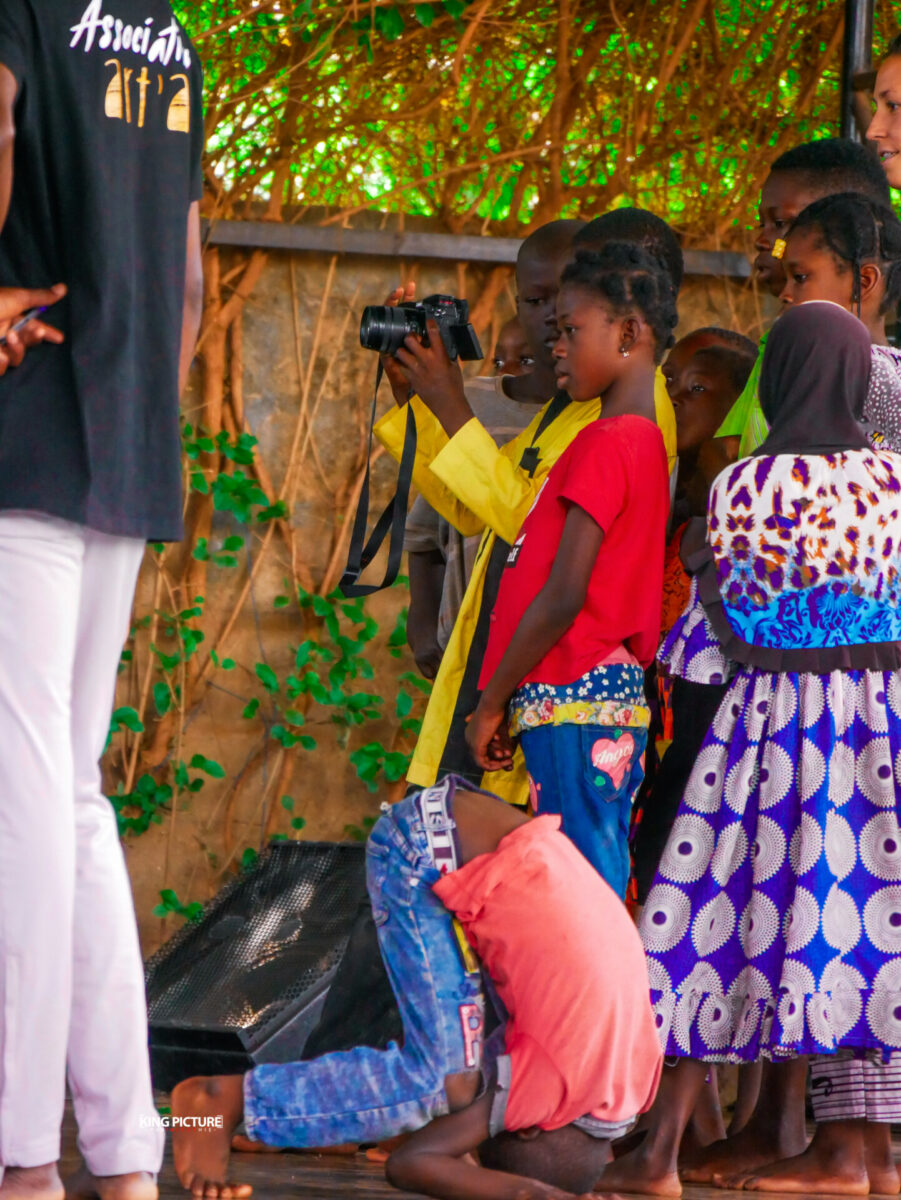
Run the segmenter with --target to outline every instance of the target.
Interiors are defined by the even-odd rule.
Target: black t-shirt
[[[190,204],[201,196],[200,158],[203,144],[202,71],[194,49],[165,0],[0,0],[0,61],[18,80],[13,191],[9,214],[0,238],[0,285],[68,285],[68,297],[46,315],[67,334],[62,347],[40,346],[29,352],[23,365],[0,379],[0,509],[36,509],[110,534],[173,541],[183,534],[178,406],[178,368],[184,295],[187,221]]]

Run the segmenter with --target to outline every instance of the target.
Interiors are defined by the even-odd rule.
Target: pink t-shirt
[[[651,1008],[645,955],[637,931],[621,901],[560,829],[560,816],[544,814],[505,836],[495,852],[479,856],[435,883],[433,891],[460,920],[471,943],[494,984],[509,1014],[505,1037],[512,1077],[504,1124],[507,1129],[557,1129],[587,1114],[612,1122],[628,1119],[652,1105],[662,1066],[662,1053]]]

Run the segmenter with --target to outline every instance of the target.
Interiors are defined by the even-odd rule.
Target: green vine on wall
[[[367,789],[374,793],[382,781],[393,783],[404,777],[411,756],[409,750],[374,739],[351,749],[352,735],[389,715],[396,737],[412,745],[421,723],[414,707],[428,695],[431,684],[409,671],[398,676],[396,694],[385,695],[366,686],[375,676],[372,652],[382,637],[390,656],[400,658],[406,644],[406,606],[386,635],[362,599],[345,599],[338,591],[322,596],[285,580],[284,589],[272,600],[273,610],[294,612],[304,636],[290,646],[290,667],[278,671],[264,655],[247,663],[209,648],[209,662],[200,667],[197,660],[206,648],[205,618],[206,596],[197,593],[185,608],[158,607],[136,621],[119,669],[134,665],[135,647],[142,636],[148,649],[145,669],[153,672],[143,717],[134,706],[119,706],[112,714],[109,743],[127,761],[129,739],[148,734],[150,726],[175,718],[173,744],[158,767],[140,773],[129,790],[121,777],[110,794],[121,837],[138,838],[190,803],[211,783],[228,783],[226,768],[213,754],[196,751],[184,759],[178,751],[185,722],[185,690],[189,673],[207,672],[207,687],[222,675],[229,676],[228,692],[235,706],[235,719],[254,727],[259,744],[268,743],[283,753],[324,754],[317,735],[329,726]],[[250,434],[211,436],[188,422],[182,428],[189,491],[212,498],[214,509],[245,532],[197,538],[191,557],[221,572],[240,568],[249,533],[285,518],[287,506],[265,494],[254,472],[258,441]],[[198,901],[182,902],[173,888],[163,888],[153,915],[196,920],[202,908]],[[306,822],[287,793],[277,803],[288,816],[290,833],[273,833],[269,841],[301,836]],[[248,846],[236,858],[237,868],[252,869],[262,846]],[[347,826],[348,838],[365,837],[372,822],[365,818],[362,826]],[[219,456],[223,466],[212,473],[202,464],[211,456]],[[166,547],[151,547],[158,569],[162,571]],[[396,586],[408,585],[403,576]]]

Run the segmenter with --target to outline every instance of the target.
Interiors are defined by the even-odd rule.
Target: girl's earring
[[[620,348],[619,354],[624,358],[629,358],[630,354],[629,350],[623,345]]]

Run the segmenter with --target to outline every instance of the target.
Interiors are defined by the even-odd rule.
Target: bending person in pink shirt
[[[405,799],[385,812],[371,833],[367,848],[368,887],[383,957],[403,1017],[404,1039],[384,1050],[361,1047],[299,1063],[263,1065],[244,1075],[188,1079],[172,1093],[173,1116],[194,1119],[174,1134],[175,1168],[184,1187],[206,1199],[244,1197],[251,1188],[228,1180],[229,1138],[242,1118],[251,1137],[275,1146],[303,1147],[380,1140],[408,1131],[414,1134],[387,1162],[387,1178],[398,1187],[452,1200],[543,1200],[591,1190],[609,1156],[609,1146],[654,1099],[662,1065],[641,942],[624,906],[559,828],[559,816],[528,819],[501,801],[452,777]],[[495,1029],[485,1041],[485,1012]],[[466,1158],[477,1151],[480,1166]]]

